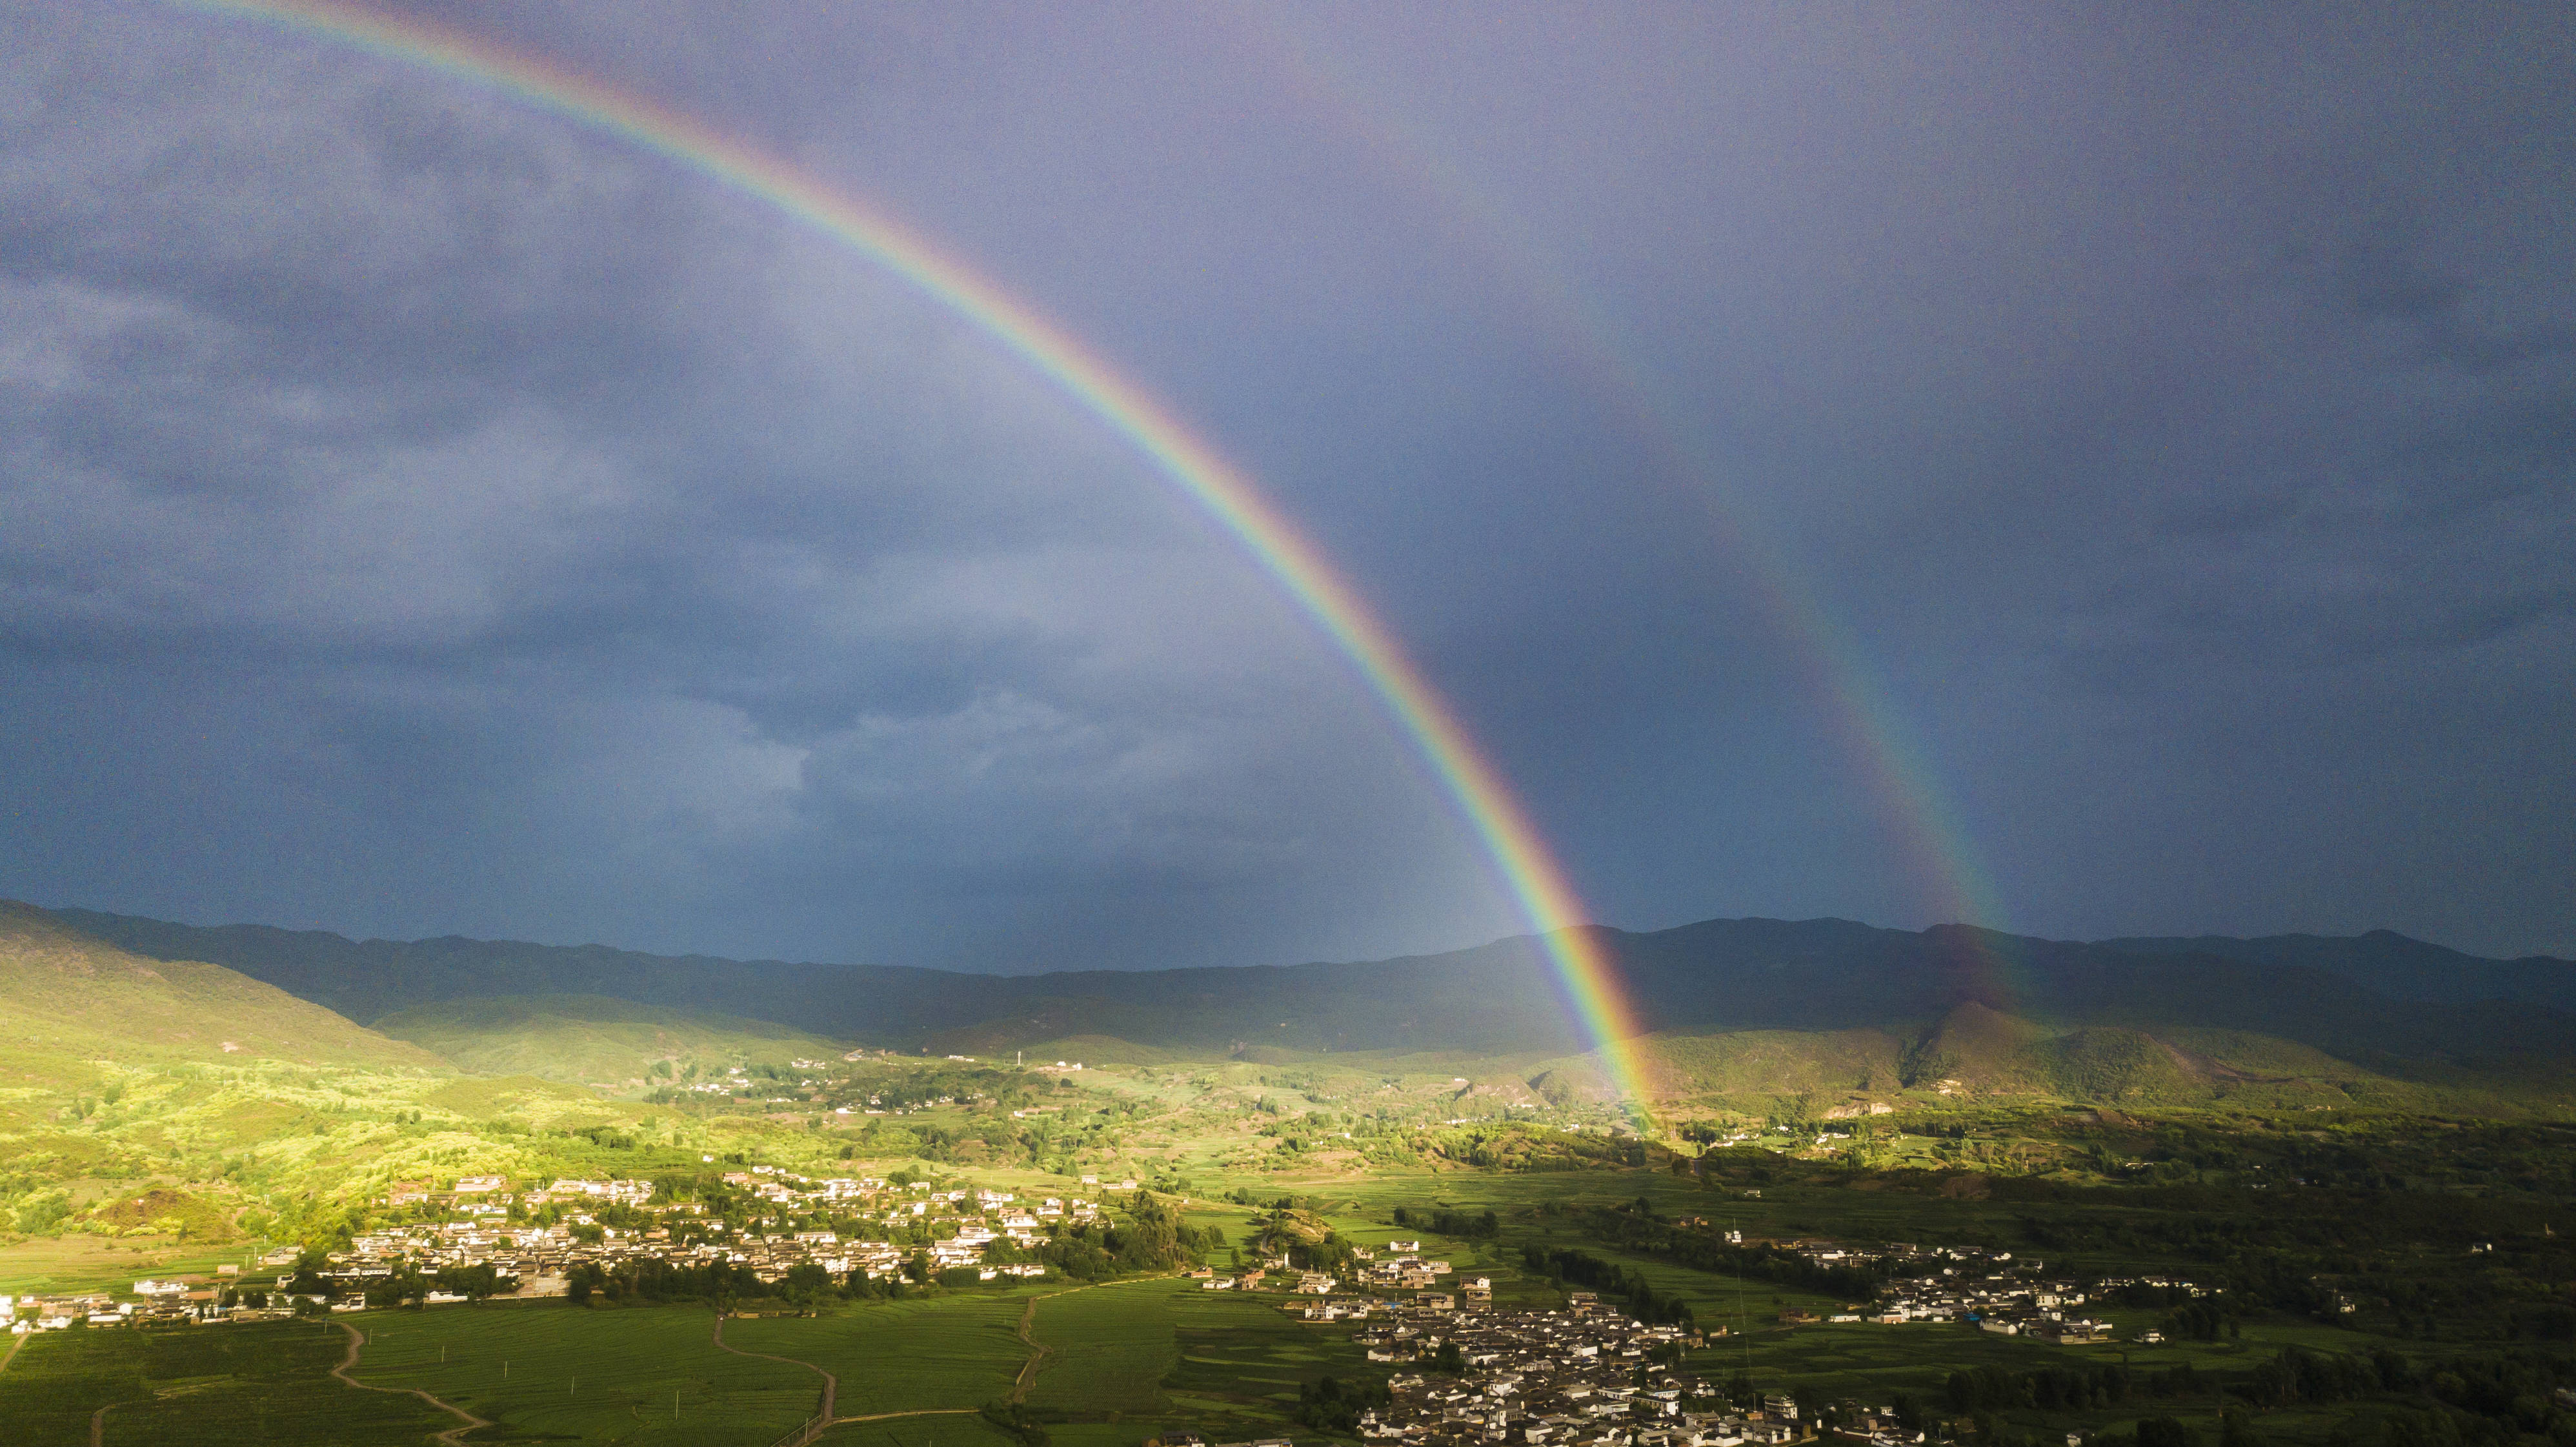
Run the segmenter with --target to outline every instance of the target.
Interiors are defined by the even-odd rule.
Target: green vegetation
[[[508,1436],[589,1442],[748,1444],[763,1447],[816,1410],[821,1379],[792,1365],[726,1351],[714,1341],[715,1316],[702,1309],[674,1307],[585,1310],[557,1304],[493,1304],[470,1308],[367,1314],[352,1318],[369,1337],[354,1374],[371,1385],[421,1389],[497,1425]]]
[[[1196,1294],[1195,1282],[1151,1281],[1070,1291],[1038,1301],[1031,1334],[1050,1349],[1027,1400],[1030,1407],[1055,1415],[1104,1414],[1149,1417],[1165,1407],[1159,1386],[1177,1364],[1179,1353],[1174,1318],[1176,1300]]]
[[[1371,1366],[1346,1331],[1311,1325],[1285,1317],[1272,1305],[1224,1293],[1204,1293],[1175,1301],[1173,1319],[1179,1360],[1160,1386],[1178,1422],[1196,1427],[1213,1440],[1287,1434],[1292,1429],[1303,1389],[1329,1375],[1338,1381],[1383,1380],[1385,1368]]]
[[[88,1073],[68,1068],[56,1083],[90,1087],[76,1104],[75,1118],[116,1107],[119,1075],[105,1063],[226,1062],[242,1065],[270,1061],[386,1073],[445,1072],[442,1063],[425,1051],[365,1030],[337,1014],[223,967],[199,963],[146,960],[62,927],[43,911],[0,900],[0,1005],[0,1049],[6,1049],[12,1081],[45,1081],[38,1068],[49,1062],[88,1062]]]
[[[745,1350],[792,1357],[836,1374],[840,1380],[839,1415],[860,1416],[939,1410],[969,1410],[1009,1394],[1030,1351],[1016,1333],[1032,1291],[972,1292],[895,1302],[854,1303],[815,1318],[766,1316],[727,1323],[727,1342]]]
[[[0,1442],[16,1447],[86,1447],[94,1413],[108,1407],[102,1440],[107,1444],[172,1442],[238,1444],[413,1441],[457,1423],[414,1397],[357,1390],[328,1375],[346,1354],[348,1338],[342,1331],[297,1322],[204,1330],[49,1332],[29,1342],[0,1378]]]
[[[488,1075],[531,1075],[555,1081],[589,1084],[616,1092],[643,1091],[687,1076],[715,1079],[731,1066],[787,1067],[800,1058],[836,1059],[848,1046],[781,1025],[706,1012],[651,1006],[592,994],[478,999],[416,1005],[375,1020],[375,1031],[421,1046],[460,1069]]]
[[[2278,1012],[2193,1020],[2114,979],[2102,1005],[2005,1012],[1971,1000],[1857,1026],[1819,1004],[1806,1022],[1661,1034],[1637,1046],[1658,1092],[1651,1115],[1607,1098],[1598,1058],[1463,1028],[1444,1050],[1321,1049],[1314,1017],[1209,1050],[1135,1001],[1033,1009],[1037,1057],[1015,1062],[999,1029],[898,1052],[753,1021],[572,995],[411,1006],[371,1031],[224,968],[137,958],[16,908],[0,912],[0,1291],[122,1288],[138,1276],[246,1265],[276,1242],[328,1254],[379,1228],[462,1224],[439,1192],[472,1173],[508,1179],[481,1224],[705,1244],[817,1233],[898,1247],[921,1267],[899,1283],[835,1267],[621,1261],[575,1268],[571,1297],[342,1315],[371,1334],[354,1374],[373,1386],[422,1389],[497,1424],[467,1440],[769,1442],[815,1409],[821,1369],[839,1376],[837,1442],[905,1447],[1132,1447],[1155,1432],[1347,1438],[1394,1370],[1274,1289],[1205,1291],[1178,1272],[1278,1262],[1343,1278],[1398,1239],[1489,1283],[1497,1306],[1557,1306],[1574,1289],[1702,1333],[1683,1365],[1716,1391],[1890,1407],[1934,1436],[2011,1447],[2089,1436],[2101,1447],[2572,1447],[2576,1417],[2554,1394],[2576,1386],[2576,1139],[2565,1067],[2528,1054],[2389,1053],[2352,1017],[2293,1039]],[[0,1442],[82,1441],[105,1406],[104,1441],[410,1441],[457,1424],[416,1398],[333,1380],[347,1337],[315,1322],[42,1332],[0,1376]],[[1961,1326],[1844,1321],[1883,1284],[1876,1267],[1816,1260],[1793,1241],[2003,1253],[2085,1282],[2159,1274],[2201,1287],[2101,1286],[2090,1304],[2120,1340],[2063,1346]],[[977,1188],[1106,1203],[1096,1223],[1048,1222],[1049,1243],[976,1247],[985,1264],[1044,1263],[1029,1283],[914,1257],[961,1227],[944,1196]],[[891,1178],[920,1216],[766,1193],[784,1175]],[[622,1202],[525,1199],[556,1176],[650,1182]],[[414,1299],[442,1277],[406,1266],[372,1295]],[[1144,1044],[1075,1031],[1135,1024]]]

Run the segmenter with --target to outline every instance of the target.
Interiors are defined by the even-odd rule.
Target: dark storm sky
[[[2576,952],[2576,14],[2565,7],[740,7],[622,2],[419,6],[415,12],[683,110],[873,201],[1084,339],[1237,459],[1348,572],[1513,780],[1600,920],[1639,929],[1745,913],[1917,926],[1957,914],[2048,936],[2394,928],[2485,953]],[[452,78],[263,25],[150,5],[46,2],[0,13],[0,895],[170,918],[1017,970],[1368,957],[1470,944],[1519,928],[1478,853],[1345,664],[1241,554],[1112,433],[956,315],[770,210],[610,137]]]

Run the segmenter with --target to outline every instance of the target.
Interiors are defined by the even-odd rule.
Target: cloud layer
[[[2565,11],[2397,18],[1524,8],[790,15],[563,4],[423,12],[655,96],[879,199],[1075,329],[1246,460],[1383,608],[1530,800],[1603,919],[1641,927],[1727,913],[1929,922],[1983,875],[2000,924],[2060,935],[2398,927],[2477,950],[2576,952],[2564,882],[2576,868],[2576,160]],[[1356,681],[1261,575],[1099,425],[959,319],[771,213],[609,139],[442,77],[246,23],[105,4],[17,9],[0,53],[0,751],[0,893],[186,918],[988,967],[1256,962],[1451,947],[1517,927],[1470,844]]]

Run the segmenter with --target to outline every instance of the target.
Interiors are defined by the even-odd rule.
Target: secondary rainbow
[[[1729,473],[1691,406],[1672,396],[1612,308],[1584,298],[1511,212],[1446,157],[1435,140],[1349,82],[1287,25],[1267,23],[1258,9],[1234,12],[1240,24],[1273,53],[1283,78],[1308,95],[1318,116],[1338,124],[1363,152],[1376,156],[1408,188],[1428,197],[1454,224],[1455,240],[1479,252],[1540,314],[1609,401],[1632,414],[1640,440],[1659,451],[1664,472],[1697,488],[1723,547],[1739,563],[1748,598],[1762,609],[1830,707],[1847,754],[1870,776],[1872,794],[1910,858],[1919,898],[1934,920],[2007,927],[2004,904],[1967,824],[1866,648],[1790,560],[1794,553],[1767,532],[1750,496],[1726,483]],[[2019,982],[2010,963],[1979,945],[1989,961],[1986,982],[2007,997]]]
[[[1525,811],[1447,705],[1348,583],[1244,475],[1147,392],[1054,325],[908,228],[781,160],[716,132],[690,117],[531,57],[443,28],[338,4],[181,0],[190,9],[248,19],[450,75],[629,141],[731,190],[759,199],[868,258],[974,323],[1122,436],[1234,537],[1347,657],[1467,822],[1547,956],[1568,1006],[1597,1049],[1614,1088],[1641,1113],[1651,1100],[1633,1042],[1642,1032],[1617,971],[1587,923],[1584,907]]]

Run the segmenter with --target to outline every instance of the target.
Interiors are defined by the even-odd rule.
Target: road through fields
[[[343,1360],[329,1372],[347,1385],[361,1390],[413,1395],[432,1406],[461,1418],[465,1425],[437,1434],[437,1440],[458,1447],[464,1433],[494,1424],[421,1389],[377,1386],[361,1382],[348,1374],[357,1365],[366,1336],[349,1323],[333,1323],[349,1334],[349,1345]],[[95,1428],[92,1447],[99,1447]]]
[[[814,1364],[783,1356],[748,1351],[725,1343],[722,1335],[725,1316],[719,1312],[714,1324],[712,1339],[714,1345],[723,1350],[741,1356],[764,1359],[797,1366],[820,1375],[825,1383],[820,1415],[829,1422],[838,1420],[834,1415],[837,1398],[838,1380],[836,1375]]]
[[[1008,1400],[1012,1404],[1022,1403],[1034,1385],[1045,1359],[1057,1350],[1038,1342],[1033,1335],[1035,1313],[1039,1303],[1090,1289],[1171,1281],[1170,1276],[1151,1276],[1112,1282],[1097,1282],[1031,1297],[1028,1301],[1018,1327],[1018,1338],[1031,1349],[1031,1354],[1020,1370]]]

